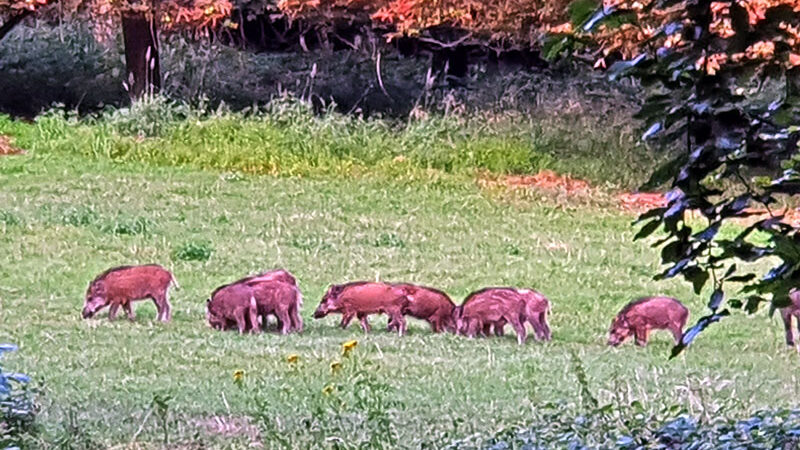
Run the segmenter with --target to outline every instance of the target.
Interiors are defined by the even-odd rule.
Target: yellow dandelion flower
[[[327,396],[331,395],[334,391],[335,389],[333,385],[332,384],[328,384],[322,389],[322,393]]]
[[[240,383],[243,381],[245,373],[243,370],[235,370],[233,374],[233,381],[236,383]]]
[[[358,341],[354,340],[350,340],[342,344],[342,355],[344,356],[348,356],[351,351],[358,345]]]
[[[298,362],[299,360],[299,355],[295,354],[289,354],[286,359],[289,364],[294,364]]]
[[[342,367],[342,363],[338,361],[331,362],[330,367],[330,369],[332,374],[336,374],[341,368]]]

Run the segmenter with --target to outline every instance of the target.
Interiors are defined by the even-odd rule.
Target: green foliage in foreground
[[[404,124],[380,119],[361,120],[330,113],[317,117],[303,104],[287,98],[275,100],[264,110],[252,113],[198,110],[160,98],[140,102],[128,109],[113,110],[94,118],[82,118],[56,111],[38,118],[34,126],[22,126],[0,116],[0,133],[14,132],[20,146],[33,150],[164,166],[188,166],[205,169],[285,176],[370,176],[434,180],[449,175],[474,177],[477,171],[499,174],[535,173],[544,168],[619,187],[632,188],[639,184],[661,158],[636,145],[631,126],[608,127],[595,118],[567,113],[527,118],[510,114],[506,117],[432,117]]]
[[[498,430],[529,426],[552,404],[559,404],[565,421],[610,404],[622,420],[635,420],[638,415],[667,419],[684,413],[708,422],[714,417],[741,417],[763,408],[793,408],[800,393],[796,354],[784,348],[781,325],[765,316],[734,317],[714,329],[688,353],[667,363],[671,338],[656,331],[648,348],[608,348],[604,341],[612,317],[624,303],[639,295],[659,293],[679,297],[696,316],[706,303],[681,282],[653,282],[658,256],[646,243],[632,242],[631,217],[612,210],[556,202],[537,193],[486,192],[454,175],[445,184],[372,177],[273,177],[198,170],[191,160],[173,167],[96,156],[81,145],[94,142],[130,142],[131,155],[154,144],[114,135],[103,126],[46,118],[34,125],[3,121],[0,132],[13,134],[28,155],[0,158],[0,255],[0,342],[19,342],[20,352],[9,355],[4,368],[30,374],[41,391],[40,435],[31,442],[31,448],[103,448],[133,442],[140,447],[243,448],[257,441],[269,448],[349,448],[381,442],[402,448],[439,447],[477,435],[488,441]],[[365,336],[357,327],[337,329],[335,318],[312,320],[310,314],[330,283],[374,278],[417,282],[443,288],[458,301],[476,288],[497,284],[538,288],[553,300],[553,342],[518,346],[513,337],[474,340],[430,333],[426,324],[411,320],[409,334],[403,338],[384,331],[385,319],[373,319],[374,333]],[[305,296],[303,334],[243,336],[213,331],[203,322],[205,301],[212,288],[243,275],[278,266],[293,271]],[[118,263],[162,263],[174,272],[183,289],[173,292],[174,320],[169,324],[154,323],[155,308],[148,302],[136,303],[137,321],[82,320],[79,313],[87,283],[99,272]],[[348,359],[342,355],[342,343],[352,339],[360,341]],[[331,363],[343,363],[337,374]],[[286,361],[294,353],[298,363]]]
[[[631,450],[636,449],[673,450],[710,450],[715,449],[738,450],[761,449],[791,449],[800,445],[800,410],[759,411],[750,417],[741,419],[729,419],[721,418],[712,422],[700,422],[694,418],[684,415],[668,419],[664,419],[639,412],[628,417],[620,417],[619,410],[608,408],[573,418],[555,405],[536,416],[536,421],[525,426],[505,429],[488,439],[477,437],[454,442],[448,449],[463,450],[482,448],[496,450],[518,448],[541,450],[553,448],[585,449],[592,448]],[[641,408],[634,402],[629,409],[636,411]]]
[[[27,388],[30,379],[26,374],[10,372],[3,369],[1,361],[5,353],[16,351],[17,347],[11,344],[0,344],[0,446],[5,449],[13,448],[19,445],[26,437],[34,434],[36,430],[34,425],[36,412],[36,407],[32,394]]]

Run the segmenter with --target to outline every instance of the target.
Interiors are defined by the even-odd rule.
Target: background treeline
[[[534,14],[521,12],[524,5],[506,5],[509,14],[500,17],[481,17],[473,11],[470,23],[440,14],[434,24],[413,15],[397,21],[376,1],[369,8],[348,3],[347,7],[307,9],[304,4],[278,4],[270,1],[244,2],[233,5],[225,19],[214,26],[168,27],[171,19],[166,14],[159,20],[158,48],[162,90],[169,97],[191,103],[222,104],[237,110],[267,103],[273,97],[287,93],[312,102],[318,111],[333,106],[345,113],[407,117],[413,110],[453,112],[463,108],[525,111],[545,105],[556,112],[586,104],[628,110],[637,103],[638,90],[617,84],[613,87],[588,66],[576,62],[553,64],[544,57],[559,50],[543,33],[549,25],[592,10],[593,4],[581,6],[549,5],[540,12],[548,21],[530,22]],[[0,43],[0,111],[30,117],[56,104],[86,112],[128,104],[123,36],[117,17],[96,14],[97,5],[74,1],[47,5],[21,22]],[[435,14],[426,10],[416,14]]]

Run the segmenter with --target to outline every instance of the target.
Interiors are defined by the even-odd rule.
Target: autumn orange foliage
[[[165,29],[200,29],[210,27],[216,27],[227,22],[234,5],[228,0],[168,0],[164,1],[106,0],[59,0],[60,6],[63,11],[85,11],[89,14],[95,27],[104,32],[110,33],[114,27],[107,26],[121,14],[128,13],[141,13],[157,18],[161,23],[161,27]],[[0,0],[0,24],[20,11],[36,11],[56,2],[55,0]]]
[[[540,37],[548,26],[559,24],[566,20],[566,10],[569,0],[498,0],[494,1],[474,0],[378,0],[371,1],[360,0],[282,0],[277,4],[281,11],[293,17],[313,18],[354,15],[368,16],[376,25],[391,26],[394,30],[390,37],[401,35],[416,35],[425,30],[440,26],[447,26],[462,29],[490,39],[513,39],[525,41],[531,41]]]
[[[636,22],[625,24],[618,28],[611,28],[601,25],[594,35],[603,48],[606,55],[612,52],[619,51],[624,57],[629,58],[638,55],[644,47],[655,48],[677,48],[689,44],[683,41],[680,33],[667,34],[661,32],[665,23],[686,24],[687,9],[683,3],[663,10],[654,6],[657,0],[604,0],[604,8],[609,9],[622,9],[633,12],[636,16]],[[774,57],[775,43],[769,40],[763,40],[750,46],[743,51],[732,55],[711,52],[696,61],[697,68],[703,67],[711,76],[728,62],[736,63],[748,60],[769,60]],[[740,0],[732,3],[743,8],[746,12],[749,25],[754,30],[763,21],[769,20],[764,13],[770,8],[778,6],[787,6],[796,14],[800,14],[800,0]],[[713,2],[711,5],[712,19],[709,30],[713,35],[723,39],[730,39],[735,33],[732,24],[731,2]],[[793,50],[785,64],[790,67],[800,65],[800,30],[788,23],[782,23],[781,27],[788,36],[782,41],[790,46]]]

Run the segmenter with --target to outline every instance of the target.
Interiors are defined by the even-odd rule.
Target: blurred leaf
[[[683,335],[680,342],[672,348],[670,359],[672,359],[678,355],[695,340],[696,337],[710,325],[731,314],[727,309],[726,309],[718,313],[714,313],[700,318],[695,325],[688,329]]]
[[[578,27],[587,22],[592,15],[597,9],[599,5],[596,0],[575,0],[568,5],[568,13],[570,20],[570,22],[573,26]]]
[[[661,226],[660,220],[653,220],[647,223],[641,227],[637,234],[634,236],[634,240],[637,240],[645,238],[649,236],[656,230]]]
[[[724,298],[724,292],[720,289],[716,289],[712,294],[707,307],[713,311],[716,311],[722,302]]]

